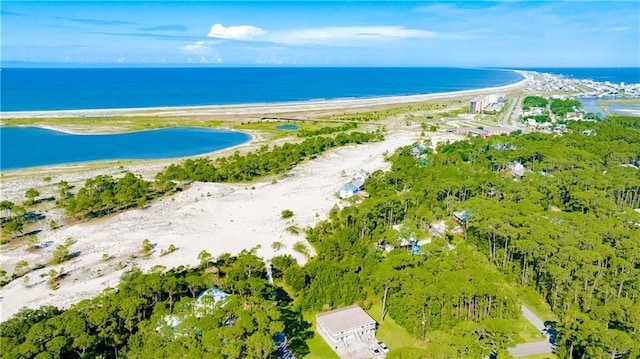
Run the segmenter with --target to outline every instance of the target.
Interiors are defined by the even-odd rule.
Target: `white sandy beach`
[[[285,229],[292,225],[302,228],[310,226],[325,218],[333,206],[348,203],[337,199],[336,192],[340,185],[350,180],[350,175],[361,168],[370,171],[389,168],[382,154],[418,140],[417,129],[394,132],[383,142],[351,146],[331,151],[310,162],[293,169],[290,174],[274,184],[270,182],[257,182],[253,190],[250,184],[226,184],[196,183],[187,190],[154,203],[149,208],[128,211],[106,218],[43,232],[38,238],[49,246],[36,252],[28,252],[22,247],[2,253],[2,267],[11,271],[18,261],[27,260],[32,264],[52,258],[53,249],[70,237],[77,241],[69,250],[81,252],[77,258],[62,264],[28,273],[30,279],[28,287],[20,277],[0,290],[2,322],[25,306],[35,308],[45,305],[66,307],[83,299],[93,297],[108,287],[116,287],[121,274],[133,264],[144,270],[160,264],[169,268],[181,265],[196,265],[199,252],[205,250],[215,256],[225,253],[235,253],[259,246],[257,254],[266,259],[281,254],[289,253],[302,263],[306,258],[292,250],[293,244],[304,239],[304,234],[294,235]],[[46,274],[53,268],[57,270],[61,268],[70,273],[57,290],[51,290],[46,283]],[[145,238],[156,244],[155,252],[147,259],[129,259],[132,254],[140,256],[140,247]],[[433,134],[433,142],[458,138],[452,134]],[[295,215],[289,220],[280,219],[280,212],[285,209],[291,209]],[[160,250],[168,248],[171,243],[179,249],[171,254],[160,256]],[[283,243],[285,248],[275,252],[270,245],[276,241]],[[115,270],[119,262],[132,262],[125,269]],[[103,260],[103,253],[115,257],[107,261]]]

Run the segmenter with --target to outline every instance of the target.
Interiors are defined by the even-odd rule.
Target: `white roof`
[[[369,315],[356,304],[349,306],[327,312],[317,314],[317,320],[321,323],[334,334],[336,334],[377,323]]]

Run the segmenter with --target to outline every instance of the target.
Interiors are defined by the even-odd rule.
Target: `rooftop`
[[[317,314],[317,320],[323,323],[325,327],[335,334],[347,331],[352,329],[366,326],[377,323],[366,312],[357,305],[353,305],[326,312]]]

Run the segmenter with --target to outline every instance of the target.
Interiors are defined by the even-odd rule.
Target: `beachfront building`
[[[469,109],[469,113],[473,114],[484,113],[482,112],[497,113],[502,109],[506,103],[506,97],[502,94],[490,94],[492,95],[480,96],[476,97],[470,101]]]
[[[359,306],[353,305],[330,311],[317,314],[316,318],[317,322],[317,331],[320,335],[332,348],[336,349],[340,347],[349,347],[358,344],[367,342],[375,338],[376,321],[372,318]]]
[[[473,114],[480,113],[483,111],[485,105],[484,101],[485,97],[483,96],[478,96],[470,101],[469,112]]]

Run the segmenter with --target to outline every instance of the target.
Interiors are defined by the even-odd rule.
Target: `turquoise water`
[[[0,127],[0,171],[40,166],[104,160],[151,159],[181,157],[202,154],[238,145],[250,140],[251,136],[243,132],[186,127],[181,127],[117,134],[79,135],[32,127]]]
[[[281,126],[277,126],[276,129],[281,130],[298,130],[299,128],[299,126],[295,125],[279,125]]]

